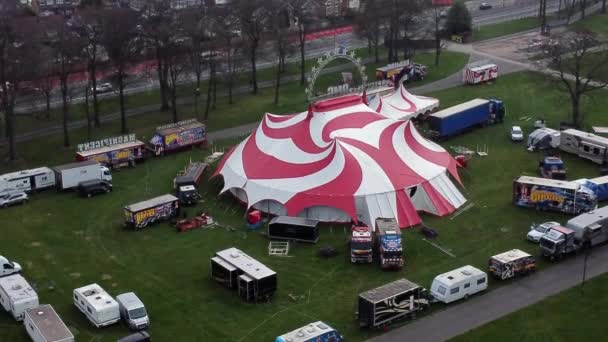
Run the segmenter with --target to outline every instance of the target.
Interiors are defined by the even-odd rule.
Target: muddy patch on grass
[[[74,273],[70,273],[69,275],[74,278],[78,278],[82,275],[81,274],[77,272],[72,272]]]
[[[103,274],[101,277],[102,280],[107,280],[112,279],[112,276],[109,274]]]
[[[38,241],[35,241],[31,242],[30,246],[35,247],[40,247],[41,245],[42,244]]]

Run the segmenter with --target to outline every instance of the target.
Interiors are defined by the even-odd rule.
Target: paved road
[[[405,341],[428,342],[444,341],[542,300],[577,285],[581,284],[584,255],[579,255],[525,278],[514,281],[510,284],[460,303],[451,306],[447,309],[418,320],[368,341],[372,342],[384,342]],[[587,271],[587,279],[600,275],[608,271],[608,246],[602,246],[592,250],[588,258]]]

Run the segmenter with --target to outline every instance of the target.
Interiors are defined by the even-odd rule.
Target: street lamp
[[[200,95],[200,89],[198,86],[195,90],[195,114],[197,119],[199,119],[198,103],[198,99]]]

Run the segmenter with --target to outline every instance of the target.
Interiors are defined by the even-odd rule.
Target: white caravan
[[[39,305],[38,296],[34,290],[21,275],[17,274],[0,278],[0,302],[5,310],[10,313],[18,321],[24,320],[25,310],[36,307]]]
[[[49,167],[41,167],[34,169],[26,170],[0,175],[0,194],[5,193],[37,191],[55,186],[55,174]]]
[[[22,268],[18,263],[11,261],[10,261],[6,258],[2,256],[0,256],[0,277],[2,277],[16,273],[17,273],[21,272]]]
[[[33,342],[75,342],[74,336],[61,319],[52,307],[53,306],[47,304],[26,310],[25,314],[24,325],[28,334]]]
[[[468,298],[469,296],[486,289],[488,285],[487,277],[486,273],[472,266],[468,265],[437,276],[436,276],[431,285],[431,294],[436,300],[447,303],[464,298]]]
[[[120,320],[119,305],[106,291],[97,284],[92,284],[73,290],[73,300],[75,305],[80,311],[84,313],[91,323],[98,328],[116,323]]]

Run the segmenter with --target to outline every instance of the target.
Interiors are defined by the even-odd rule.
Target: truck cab
[[[491,118],[493,122],[503,122],[506,111],[503,100],[493,99],[489,99],[490,105],[490,118]]]
[[[378,218],[376,221],[376,247],[380,263],[382,269],[399,269],[403,267],[404,263],[401,234],[401,232],[395,219],[393,218]]]
[[[369,227],[365,226],[358,226],[354,223],[351,228],[350,250],[352,263],[372,263],[373,259],[373,249],[372,236]]]
[[[541,253],[552,260],[561,259],[564,255],[575,251],[582,247],[575,237],[575,232],[571,229],[560,226],[553,226],[540,240]]]
[[[12,274],[21,272],[22,268],[18,263],[10,261],[4,257],[0,255],[0,277],[7,276]]]
[[[192,185],[183,185],[178,187],[176,192],[176,196],[179,200],[181,204],[186,205],[190,205],[195,203],[200,199],[200,195],[197,189]]]
[[[101,172],[100,179],[108,182],[112,182],[112,175],[110,170],[108,167],[101,165],[100,170]]]
[[[543,178],[547,178],[561,180],[566,180],[566,172],[563,161],[558,157],[547,157],[539,163],[539,169],[540,173]]]

